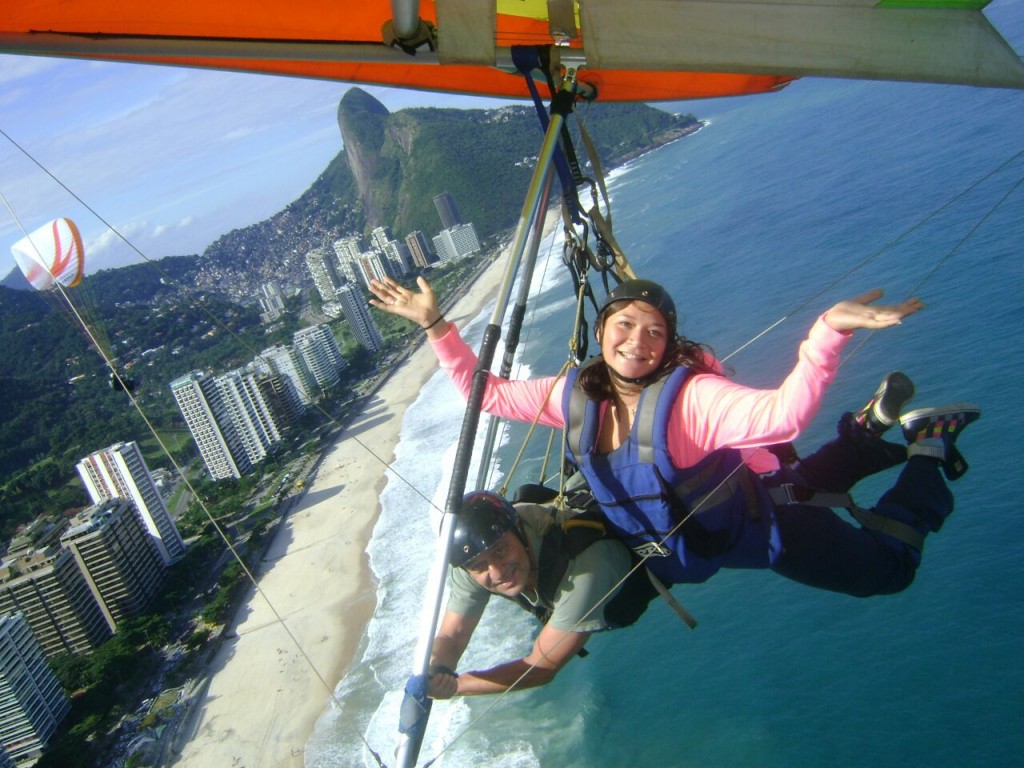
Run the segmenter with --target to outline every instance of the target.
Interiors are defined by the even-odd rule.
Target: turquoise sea
[[[775,387],[792,365],[798,344],[816,315],[838,300],[881,286],[892,300],[919,294],[928,308],[890,331],[857,336],[816,423],[797,444],[808,451],[829,437],[839,412],[862,405],[885,372],[901,368],[917,382],[916,407],[966,400],[982,405],[984,416],[960,441],[972,470],[953,486],[958,508],[941,533],[930,537],[916,582],[900,595],[862,600],[807,589],[767,572],[723,572],[706,584],[673,590],[701,624],[691,632],[656,602],[636,627],[591,638],[588,658],[574,661],[545,689],[435,705],[420,764],[440,755],[435,766],[740,768],[1012,766],[1024,764],[1024,520],[1017,501],[1024,428],[1024,93],[953,86],[802,80],[775,95],[669,106],[709,121],[699,133],[649,154],[612,174],[614,229],[638,273],[667,284],[681,309],[684,332],[727,356],[783,317],[787,320],[728,360],[738,381]],[[379,605],[356,664],[338,687],[342,706],[325,714],[306,750],[309,766],[375,766],[362,739],[392,765],[398,702],[408,671],[435,527],[421,494],[441,505],[463,409],[447,381],[438,375],[409,410],[369,555],[380,586]],[[570,300],[556,242],[522,351],[523,374],[556,371],[566,356]],[[527,652],[532,624],[508,605],[492,606],[465,659],[466,668],[493,664]],[[895,476],[884,475],[855,489],[859,503],[871,504]],[[1024,40],[1024,10],[1019,2],[999,25]],[[458,319],[474,341],[487,317]],[[520,445],[516,431],[501,450],[504,467]]]

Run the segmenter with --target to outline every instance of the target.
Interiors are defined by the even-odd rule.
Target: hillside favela
[[[0,338],[7,360],[0,378],[0,702],[0,765],[49,768],[189,765],[190,743],[202,732],[218,698],[210,687],[240,640],[237,627],[259,599],[261,576],[298,543],[288,523],[303,511],[331,450],[351,442],[373,455],[373,426],[396,415],[380,393],[398,367],[422,347],[423,333],[409,323],[370,308],[369,280],[390,277],[407,285],[426,275],[446,310],[465,298],[510,242],[542,138],[532,106],[512,106],[486,110],[412,109],[392,113],[367,93],[353,87],[338,105],[339,153],[302,196],[270,219],[225,234],[198,255],[178,255],[92,274],[66,293],[76,312],[66,312],[56,292],[36,292],[16,269],[0,285]],[[700,129],[700,121],[643,106],[617,105],[588,118],[606,169]],[[386,454],[365,479],[378,493],[386,471]],[[303,656],[284,639],[276,651],[281,658]],[[333,688],[344,670],[330,668],[322,685]],[[361,547],[366,539],[355,529],[343,545]],[[312,707],[327,707],[327,692]],[[323,629],[324,645],[336,641]]]

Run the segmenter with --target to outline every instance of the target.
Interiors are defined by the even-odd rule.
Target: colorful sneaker
[[[910,378],[899,370],[888,374],[884,377],[875,393],[865,406],[853,414],[854,421],[875,437],[881,435],[900,419],[900,413],[904,404],[914,396],[915,387]]]
[[[902,416],[900,423],[908,445],[908,456],[919,455],[927,455],[941,460],[946,477],[951,481],[959,478],[967,471],[968,465],[956,446],[956,439],[967,426],[981,417],[980,407],[970,404],[960,403],[912,411]]]

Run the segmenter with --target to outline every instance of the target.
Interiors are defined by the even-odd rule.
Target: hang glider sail
[[[58,218],[44,225],[15,243],[11,248],[13,256],[25,277],[34,288],[41,291],[53,289],[58,284],[66,288],[74,287],[81,282],[84,272],[84,251],[80,234],[74,222],[66,218]]]
[[[171,4],[112,3],[107,0],[37,0],[9,5],[0,21],[0,52],[234,70],[513,98],[529,97],[523,78],[509,76],[518,47],[541,49],[553,73],[569,66],[606,101],[656,101],[758,93],[774,90],[801,76],[883,79],[1024,88],[1024,63],[981,13],[989,0],[605,0],[434,0],[293,0],[277,2],[182,0]]]

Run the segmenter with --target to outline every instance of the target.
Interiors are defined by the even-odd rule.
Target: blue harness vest
[[[703,582],[723,567],[764,569],[773,559],[778,546],[773,503],[757,478],[744,464],[737,449],[719,449],[691,468],[679,469],[672,464],[667,439],[669,416],[674,401],[692,371],[682,366],[643,390],[628,440],[607,455],[596,452],[599,430],[599,403],[588,399],[578,385],[576,369],[569,372],[563,397],[568,457],[580,467],[613,532],[641,557],[647,557],[645,565],[666,584]]]

